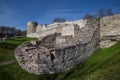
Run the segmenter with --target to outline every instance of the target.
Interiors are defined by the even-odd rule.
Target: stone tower
[[[36,28],[38,24],[36,23],[38,22],[28,22],[27,25],[27,34],[35,33],[36,32]]]

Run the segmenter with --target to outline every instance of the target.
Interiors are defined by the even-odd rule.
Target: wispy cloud
[[[57,9],[49,11],[41,17],[40,16],[40,20],[38,21],[43,21],[44,24],[44,21],[49,22],[53,20],[53,19],[57,17],[69,19],[67,20],[73,20],[78,19],[82,17],[84,13],[82,11],[75,9]],[[48,20],[50,21],[47,21]]]
[[[0,6],[0,25],[13,25],[17,22],[14,20],[14,13],[10,8],[6,6],[2,6],[1,8]]]
[[[7,6],[3,5],[5,6],[0,6],[0,25],[11,26],[16,26],[18,22],[17,23],[17,19],[16,21],[15,18],[14,15],[15,17],[14,11]]]
[[[59,13],[66,12],[72,12],[76,10],[70,9],[57,9],[50,11],[53,13],[58,13],[61,12]]]

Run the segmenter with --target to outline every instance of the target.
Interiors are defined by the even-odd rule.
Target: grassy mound
[[[30,38],[17,38],[15,39],[8,40],[4,42],[1,42],[0,45],[0,62],[4,61],[13,60],[17,63],[15,63],[7,66],[1,67],[0,68],[0,80],[120,80],[120,42],[119,42],[113,46],[109,48],[104,49],[100,49],[96,50],[96,52],[83,63],[78,65],[75,67],[67,71],[62,72],[58,74],[51,75],[49,74],[43,75],[39,75],[31,74],[21,69],[14,57],[13,54],[14,54],[14,50],[16,47],[17,46],[25,41],[29,41],[34,39]]]

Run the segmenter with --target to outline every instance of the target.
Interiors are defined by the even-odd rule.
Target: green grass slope
[[[1,67],[0,68],[0,80],[120,80],[120,42],[119,42],[113,46],[109,48],[103,49],[99,49],[94,52],[92,56],[91,56],[83,63],[78,65],[71,69],[67,71],[62,72],[58,74],[53,74],[37,75],[29,73],[21,69],[19,65],[15,59],[13,55],[15,53],[13,53],[16,46],[24,42],[25,41],[29,41],[34,39],[30,38],[17,38],[15,39],[14,39],[3,42],[0,43],[0,62],[2,61],[15,60],[16,63],[7,66]]]
[[[20,38],[15,38],[1,42],[0,43],[0,62],[10,60],[14,58],[14,56],[13,56],[15,48],[19,45],[26,41],[29,41],[37,39],[35,38],[29,38],[24,37]]]

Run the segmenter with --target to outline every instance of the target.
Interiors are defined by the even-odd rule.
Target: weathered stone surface
[[[100,35],[101,37],[105,36],[114,35],[120,35],[120,14],[115,14],[117,15],[107,16],[100,19],[100,27],[101,25],[100,31]]]
[[[29,26],[28,32],[27,36],[32,37],[36,37],[40,38],[36,41],[34,41],[23,43],[23,44],[18,46],[15,51],[15,56],[18,62],[23,69],[31,73],[40,74],[44,74],[48,73],[50,74],[57,73],[62,71],[67,70],[80,63],[87,59],[97,48],[102,47],[100,48],[108,47],[112,46],[114,44],[118,41],[120,41],[120,14],[116,14],[118,15],[115,15],[104,17],[100,19],[96,19],[80,20],[72,22],[60,23],[55,23],[47,26],[47,28],[44,24],[43,26],[41,25],[39,29],[37,25],[38,24],[30,23]],[[37,29],[36,31],[34,30]]]
[[[23,44],[18,46],[15,51],[15,56],[18,62],[22,68],[23,69],[31,73],[39,74],[43,74],[50,73],[48,74],[57,73],[66,70],[67,70],[80,63],[87,59],[93,52],[94,51],[95,51],[98,46],[99,48],[98,42],[99,44],[99,24],[97,22],[99,20],[95,19],[94,19],[94,23],[96,21],[96,24],[93,25],[93,24],[86,25],[86,27],[82,28],[81,29],[78,33],[75,34],[75,37],[69,36],[61,36],[57,34],[49,35],[39,40],[30,42],[23,43]],[[66,40],[64,41],[60,41],[62,38]],[[93,21],[93,20],[90,20],[89,23],[92,21]],[[82,37],[82,41],[80,40]],[[82,31],[84,32],[81,32]],[[85,33],[86,32],[88,33]],[[57,41],[58,40],[58,43]]]
[[[66,36],[64,35],[69,36],[73,35],[72,36],[74,37],[76,33],[79,33],[79,29],[83,28],[88,25],[96,26],[96,23],[100,23],[100,36],[101,40],[100,45],[101,48],[108,47],[112,46],[113,44],[117,42],[117,41],[106,40],[102,41],[104,39],[101,39],[105,36],[114,35],[120,35],[120,14],[117,14],[113,15],[107,16],[100,18],[101,19],[97,22],[95,22],[94,18],[91,23],[90,21],[92,20],[88,21],[87,18],[85,21],[84,19],[73,21],[69,21],[61,23],[54,23],[46,26],[44,25],[40,25],[36,26],[35,22],[31,23],[33,22],[30,22],[27,30],[28,33],[27,34],[28,37],[38,37],[36,38],[44,37],[51,34],[58,33],[63,33],[60,35]],[[82,37],[80,41],[83,41],[84,40]],[[84,28],[83,31],[81,30],[83,32],[84,32]],[[83,33],[86,34],[88,33]],[[79,27],[76,27],[77,26]]]
[[[107,35],[102,37],[101,36],[101,40],[100,45],[101,43],[100,47],[102,48],[109,47],[113,45],[117,42],[120,41],[120,35],[108,35],[110,36]]]
[[[117,15],[107,16],[100,19],[100,36],[101,40],[100,45],[101,48],[109,47],[113,45],[118,41],[120,40],[118,37],[119,37],[120,33],[120,14],[115,14]],[[113,36],[115,37],[112,37]]]
[[[28,26],[27,29],[27,34],[37,33],[36,32],[36,26],[38,25],[37,22],[28,22],[27,25]]]

